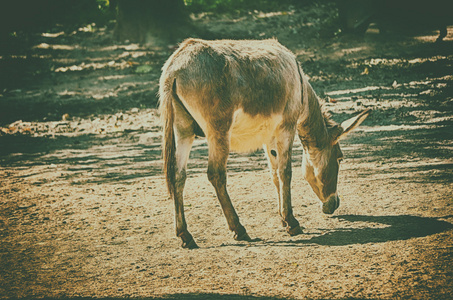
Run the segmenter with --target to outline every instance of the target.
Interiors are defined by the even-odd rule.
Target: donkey
[[[304,176],[322,203],[323,213],[331,214],[338,208],[340,200],[337,193],[337,181],[340,162],[343,156],[338,142],[349,132],[363,122],[371,110],[367,110],[339,125],[330,120],[292,52],[275,40],[216,40],[186,39],[163,65],[159,89],[160,103],[159,108],[164,128],[163,145],[164,171],[169,192],[175,206],[176,235],[181,238],[183,248],[194,248],[198,247],[188,230],[184,215],[183,192],[186,179],[186,166],[195,136],[207,137],[208,147],[208,178],[214,187],[230,229],[234,234],[234,240],[251,241],[232,204],[226,186],[227,181],[226,168],[229,151],[248,152],[264,147],[278,196],[278,210],[287,232],[292,236],[303,233],[292,211],[290,186],[292,174],[291,155],[294,138],[297,133],[303,145],[304,152],[302,166]]]

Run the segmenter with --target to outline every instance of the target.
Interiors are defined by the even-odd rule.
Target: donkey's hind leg
[[[195,136],[189,137],[179,137],[176,133],[176,180],[174,197],[175,213],[176,235],[182,239],[182,247],[192,249],[198,247],[194,240],[192,236],[187,229],[187,226],[184,213],[183,192],[185,184],[186,178],[186,167],[191,148]]]
[[[175,189],[172,193],[175,207],[175,215],[176,235],[182,239],[182,247],[191,249],[198,248],[192,236],[187,229],[187,226],[184,213],[183,192],[186,179],[186,171],[187,163],[191,149],[195,136],[193,128],[195,123],[190,115],[177,103],[175,103],[175,137],[176,147],[175,156],[176,160]]]
[[[214,187],[219,200],[230,230],[234,232],[234,239],[239,241],[240,240],[251,241],[251,240],[245,229],[241,224],[238,216],[232,204],[226,188],[227,177],[226,170],[226,165],[229,152],[229,148],[228,133],[222,134],[214,133],[215,136],[208,136],[209,159],[208,162],[208,178]]]

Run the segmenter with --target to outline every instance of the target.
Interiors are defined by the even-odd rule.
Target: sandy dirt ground
[[[302,148],[297,140],[294,148],[292,193],[295,216],[304,228],[302,235],[290,237],[281,226],[277,211],[276,195],[262,150],[248,155],[231,154],[228,166],[228,185],[230,196],[242,222],[255,242],[236,242],[228,228],[213,188],[207,180],[207,145],[204,139],[197,139],[190,157],[185,203],[188,227],[201,249],[183,250],[174,232],[173,205],[168,197],[161,169],[161,129],[156,109],[156,94],[160,68],[175,47],[150,47],[112,41],[111,26],[99,28],[94,25],[69,32],[56,28],[53,32],[33,35],[26,39],[17,38],[14,54],[2,55],[3,78],[6,83],[0,98],[0,298],[66,298],[261,299],[452,299],[453,291],[453,116],[453,27],[448,27],[448,35],[442,44],[435,44],[436,32],[429,31],[415,35],[380,35],[373,27],[361,38],[319,33],[315,17],[311,21],[303,12],[289,11],[271,14],[255,13],[231,17],[198,16],[196,22],[207,26],[221,38],[264,38],[274,36],[296,53],[317,92],[327,100],[334,119],[340,122],[368,107],[373,109],[371,116],[341,144],[346,158],[340,170],[339,191],[343,200],[339,209],[330,217],[322,215],[319,201],[301,175]]]

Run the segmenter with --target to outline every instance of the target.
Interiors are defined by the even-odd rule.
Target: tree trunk
[[[128,40],[132,42],[151,44],[165,42],[174,42],[182,38],[186,37],[191,27],[189,17],[183,0],[117,0],[117,22],[115,30],[115,36],[118,40],[123,41]]]

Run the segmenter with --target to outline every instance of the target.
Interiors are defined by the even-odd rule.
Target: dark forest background
[[[3,40],[9,35],[19,31],[42,30],[50,30],[56,26],[72,26],[94,22],[101,26],[112,20],[116,20],[115,33],[117,39],[138,42],[149,42],[150,35],[160,39],[173,40],[197,33],[201,35],[209,35],[205,29],[194,28],[190,21],[189,14],[196,14],[204,12],[237,14],[252,11],[276,11],[292,9],[300,9],[315,4],[324,5],[329,2],[337,6],[339,15],[331,16],[335,26],[344,32],[363,34],[371,22],[378,22],[381,31],[400,29],[420,29],[428,27],[442,30],[440,35],[446,34],[445,28],[451,21],[452,15],[451,10],[453,5],[447,0],[434,0],[429,2],[420,0],[411,1],[405,0],[385,1],[361,0],[320,1],[306,0],[198,0],[86,0],[19,0],[17,1],[3,1],[0,5],[0,33]]]

